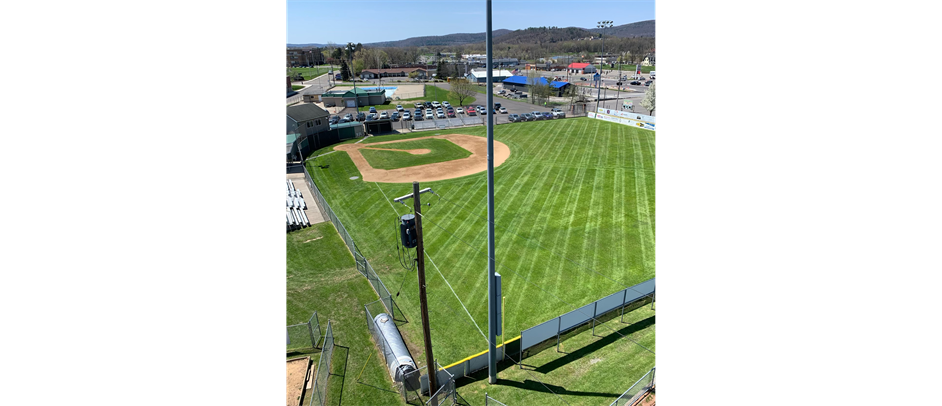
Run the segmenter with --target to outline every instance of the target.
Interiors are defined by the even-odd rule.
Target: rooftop
[[[324,110],[314,104],[301,104],[287,107],[287,116],[296,122],[302,122],[320,118],[324,118],[329,117],[329,114]]]
[[[508,77],[513,76],[512,72],[507,70],[503,70],[493,69],[493,76],[502,77]],[[472,69],[470,73],[477,77],[481,77],[486,76],[488,70],[484,69]]]

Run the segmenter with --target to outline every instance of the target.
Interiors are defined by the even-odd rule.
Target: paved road
[[[624,99],[631,100],[633,104],[633,112],[644,114],[651,114],[639,104],[644,96],[645,86],[631,86],[639,90],[634,92],[624,91],[618,91],[610,89],[602,89],[602,100],[598,105],[603,108],[616,109],[621,109]],[[509,115],[528,113],[535,111],[546,112],[550,111],[552,107],[544,107],[539,105],[531,104],[529,100],[523,101],[512,100],[499,97],[495,95],[493,99],[495,103],[499,103],[508,110],[508,114],[495,114],[495,124],[509,123]],[[486,94],[476,93],[474,106],[486,106]],[[588,105],[588,111],[595,111],[597,89],[591,88],[591,101]],[[427,85],[439,87],[445,90],[450,90],[450,85],[446,83],[426,83]],[[354,108],[348,108],[338,113],[341,117],[347,113],[356,113]],[[405,102],[404,106],[408,111],[414,112],[413,102]],[[559,107],[565,111],[568,117],[574,117],[567,106]],[[399,122],[397,126],[407,128],[409,124]],[[495,83],[495,91],[503,88],[499,83]],[[369,84],[378,84],[378,80],[369,80]],[[467,109],[467,105],[463,106],[453,106]],[[384,85],[391,82],[383,80]]]
[[[329,88],[332,81],[330,81],[330,76],[325,74],[314,79],[308,80],[303,83],[294,83],[295,87],[296,85],[311,86],[306,89],[285,96],[285,104],[289,104],[301,101],[306,94],[325,94]]]

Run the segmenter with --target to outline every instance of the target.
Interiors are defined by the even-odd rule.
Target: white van
[[[651,71],[649,75],[651,79],[654,79],[655,77],[655,71]]]

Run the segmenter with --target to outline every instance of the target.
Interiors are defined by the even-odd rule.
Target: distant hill
[[[436,46],[450,46],[481,42],[486,41],[486,32],[478,33],[459,33],[437,36],[430,36],[414,37],[396,41],[389,41],[364,44],[364,46],[375,47],[383,47]],[[511,32],[510,30],[504,29],[492,30],[492,34],[495,39]]]
[[[655,20],[647,20],[613,27],[611,28],[604,29],[604,34],[608,36],[623,37],[655,37]],[[602,29],[594,28],[587,30],[596,34],[603,31]]]
[[[573,27],[560,28],[554,27],[533,27],[525,29],[517,30],[513,31],[494,40],[495,43],[504,44],[529,44],[552,43],[582,39],[593,36],[593,34],[587,30],[581,28]]]
[[[516,30],[498,29],[493,31],[494,42],[509,44],[540,43],[551,43],[582,39],[586,37],[595,36],[603,29],[596,28],[586,29],[575,27],[560,28],[556,27],[532,27],[525,29]],[[402,40],[367,43],[362,45],[369,47],[448,46],[482,43],[486,40],[485,32],[478,33],[458,33],[445,35],[413,37]],[[604,35],[628,38],[635,37],[655,37],[655,20],[647,20],[604,29]],[[327,44],[311,43],[309,44],[287,44],[288,48],[323,47]]]

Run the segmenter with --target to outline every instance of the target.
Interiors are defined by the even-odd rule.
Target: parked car
[[[654,82],[651,80],[649,80],[644,83],[644,86],[649,86]]]
[[[423,105],[426,108],[430,108],[432,107],[432,103],[428,101],[425,101]]]
[[[497,102],[495,102],[494,105],[494,109],[500,109],[501,107],[501,103]]]
[[[443,104],[442,105],[446,107],[451,107],[450,102],[446,101],[445,101],[441,103]]]
[[[425,111],[426,115],[428,115],[432,114],[432,110],[431,108],[427,108]]]
[[[520,116],[523,118],[523,121],[534,121],[535,119],[531,113],[525,113]]]
[[[466,111],[466,114],[469,116],[476,116],[476,110],[472,108],[469,107]]]
[[[400,116],[399,112],[394,112],[390,115],[390,119],[391,119],[394,121],[399,121],[400,117]]]
[[[447,116],[452,118],[456,117],[454,110],[450,110],[447,112]]]
[[[499,112],[503,114],[507,114],[508,112],[508,110],[504,107],[500,107],[499,110]]]
[[[333,116],[331,116],[329,120],[329,124],[336,124],[340,121],[340,117],[335,115]]]
[[[425,117],[427,119],[432,120],[434,118],[433,114],[429,111],[427,111]]]
[[[400,112],[404,111],[404,107],[403,109],[402,105],[397,105],[396,108],[396,110]]]
[[[565,112],[558,108],[553,108],[551,111],[555,119],[556,118],[565,118]]]
[[[544,119],[544,117],[540,111],[534,111],[530,113],[534,118],[534,120],[540,120]]]
[[[445,114],[440,110],[438,112],[437,110],[436,117],[439,118],[445,118]]]
[[[420,109],[424,107],[422,103],[418,103],[418,102],[414,104],[414,105],[416,109]]]
[[[508,92],[505,90],[501,90],[497,93],[500,95],[506,94]]]
[[[367,115],[365,121],[372,121],[376,119],[376,117],[374,113],[371,113]]]
[[[366,120],[366,114],[362,112],[358,112],[356,117],[356,121],[361,121],[361,122]]]
[[[437,101],[434,101],[431,103],[433,107],[438,108],[442,105]]]
[[[511,122],[515,122],[526,121],[522,117],[517,114],[510,114],[508,117],[509,121]]]
[[[543,112],[542,114],[544,119],[546,120],[550,120],[554,118],[554,116],[552,113],[548,112]]]
[[[353,115],[348,113],[342,119],[347,121],[345,122],[348,122],[353,121],[354,119]]]
[[[379,116],[378,118],[381,119],[385,119],[389,118],[389,114],[385,111],[383,111]]]
[[[424,119],[423,115],[420,113],[418,113],[412,118],[416,121],[423,121]]]
[[[403,112],[402,116],[402,120],[404,121],[408,121],[412,119],[410,112],[406,111],[407,112]]]
[[[371,106],[370,108],[369,106],[369,112],[372,113],[377,113],[377,112],[376,108]]]
[[[636,80],[637,81],[632,81],[628,84],[633,85],[641,85],[641,82]]]
[[[464,114],[464,112],[463,108],[459,107],[458,109],[457,107],[457,113],[460,114]]]
[[[581,77],[580,80],[582,81],[586,81],[588,80],[584,77]]]

